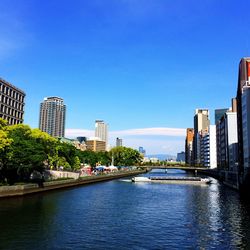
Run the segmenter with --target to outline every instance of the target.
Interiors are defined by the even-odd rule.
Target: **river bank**
[[[67,188],[71,187],[84,185],[116,179],[132,176],[145,173],[147,171],[143,170],[137,170],[133,171],[130,171],[114,173],[106,175],[89,176],[80,178],[76,180],[75,179],[59,180],[52,181],[43,183],[43,187],[39,187],[39,185],[37,184],[25,184],[21,185],[5,186],[0,186],[0,198],[5,198],[10,197],[21,196],[36,193],[49,191],[51,190]]]

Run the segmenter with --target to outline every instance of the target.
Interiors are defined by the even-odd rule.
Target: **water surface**
[[[213,183],[209,185],[199,185],[143,183],[133,183],[122,180],[117,180],[89,185],[70,189],[55,191],[18,198],[0,200],[0,249],[250,249],[250,214],[249,205],[240,198],[237,192],[222,185],[213,179]],[[167,175],[180,176],[186,176],[185,171],[169,170]],[[165,175],[164,171],[156,170],[149,175]]]

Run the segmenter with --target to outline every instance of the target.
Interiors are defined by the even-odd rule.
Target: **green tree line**
[[[11,184],[22,181],[28,181],[31,173],[35,170],[41,172],[46,168],[52,168],[56,169],[61,166],[66,170],[71,171],[77,171],[81,168],[81,163],[85,163],[94,167],[98,164],[103,165],[110,165],[113,157],[114,160],[114,165],[121,166],[139,165],[141,161],[141,157],[138,151],[130,148],[122,147],[118,147],[114,148],[109,152],[80,151],[70,144],[61,142],[57,139],[38,129],[32,129],[27,125],[20,124],[8,126],[6,121],[0,118],[0,182]]]

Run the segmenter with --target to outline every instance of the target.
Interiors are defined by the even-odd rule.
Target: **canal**
[[[6,199],[0,200],[0,249],[130,249],[250,249],[250,207],[248,203],[241,199],[237,192],[220,184],[214,178],[211,185],[143,183],[132,183],[125,179],[116,180],[63,190],[54,191],[17,198]],[[179,170],[169,170],[167,175],[174,176],[187,176],[186,172]],[[155,170],[149,175],[165,175],[164,170]]]

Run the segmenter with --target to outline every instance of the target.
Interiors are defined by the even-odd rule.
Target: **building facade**
[[[215,112],[215,125],[216,125],[228,110],[229,109],[225,108],[223,109],[216,109]]]
[[[87,150],[93,151],[96,152],[102,152],[106,151],[106,143],[104,141],[97,139],[90,139],[85,142],[86,144]]]
[[[23,123],[24,111],[24,105],[25,105],[24,101],[25,97],[25,93],[21,90],[4,80],[0,78],[0,118],[7,120],[9,125],[11,125]]]
[[[44,98],[44,100],[40,105],[39,129],[45,132],[46,132],[52,136],[57,137],[64,137],[65,133],[65,128],[66,110],[66,106],[64,103],[63,99],[59,97],[46,97],[48,98]]]
[[[243,153],[243,163],[244,169],[250,169],[250,82],[247,83],[247,84],[243,86],[242,101],[242,135]]]
[[[248,91],[250,79],[250,58],[242,58],[239,65],[238,85],[237,90],[237,114],[238,136],[238,164],[239,178],[240,186],[244,189],[244,187],[250,186],[250,169],[247,162],[249,161],[248,156],[249,158],[249,153],[247,147],[247,141],[249,125],[248,115],[247,112],[249,112],[249,102],[248,104],[249,95]]]
[[[231,112],[229,111],[223,116],[217,124],[216,126],[217,142],[217,160],[218,168],[221,169],[225,170],[236,171],[237,166],[238,162],[238,140],[237,119],[237,113],[235,112]]]
[[[118,147],[119,146],[123,146],[122,139],[117,137],[116,140],[116,146]]]
[[[193,161],[192,156],[193,158],[193,145],[194,133],[194,129],[192,128],[187,128],[186,132],[185,149],[185,160],[186,164],[192,165],[191,164]]]
[[[181,151],[183,152],[177,153],[177,156],[176,161],[179,162],[185,162],[185,152]]]
[[[100,140],[105,142],[106,146],[106,151],[108,147],[108,124],[107,124],[102,120],[96,120],[95,123],[95,137],[98,137]]]
[[[194,133],[193,152],[193,164],[197,165],[201,164],[201,154],[200,149],[201,151],[201,144],[200,146],[201,140],[201,133],[208,132],[210,123],[209,117],[209,113],[208,109],[197,109],[195,110],[194,123]]]
[[[209,131],[204,133],[201,137],[201,162],[204,167],[210,168],[212,169],[217,167],[217,157],[216,152],[217,154],[216,147],[216,126],[214,125],[210,125],[209,127]]]

